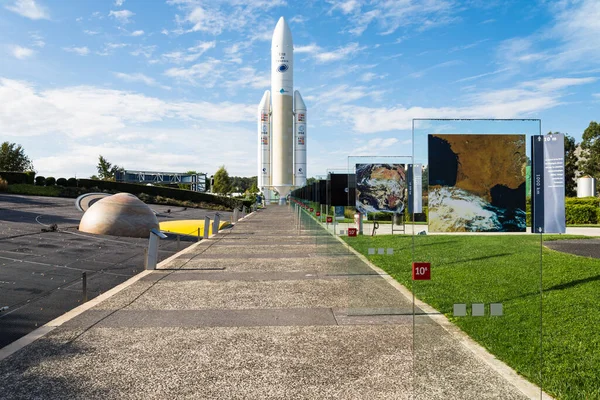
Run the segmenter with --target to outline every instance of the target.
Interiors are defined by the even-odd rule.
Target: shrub
[[[374,212],[376,213],[368,213],[368,220],[373,221],[391,221],[392,219],[392,213],[378,212]]]
[[[593,206],[587,205],[572,205],[567,207],[566,208],[566,220],[567,224],[594,224],[598,222],[597,216],[598,212],[598,208]]]
[[[35,178],[35,184],[39,186],[45,186],[46,178],[43,176],[38,176],[36,177]]]
[[[66,186],[71,187],[77,187],[77,179],[75,178],[69,178],[67,181]]]
[[[598,198],[594,197],[586,197],[582,198],[566,198],[565,201],[566,206],[568,207],[572,205],[587,205],[596,207],[600,206],[600,202]]]
[[[53,177],[47,177],[45,183],[46,186],[54,186],[56,183],[56,179]]]
[[[3,171],[1,172],[0,173],[0,177],[6,181],[8,185],[17,184],[27,184],[29,178],[28,173],[22,172],[7,172]]]
[[[67,186],[67,179],[63,178],[59,178],[56,180],[56,184],[59,186]]]
[[[0,192],[2,192],[6,191],[8,187],[8,183],[5,179],[1,178],[0,179]]]
[[[354,214],[356,213],[356,209],[353,207],[345,207],[344,210],[344,217],[350,219],[354,219]]]
[[[35,171],[28,171],[24,173],[26,174],[27,185],[28,184],[33,185],[35,181]]]

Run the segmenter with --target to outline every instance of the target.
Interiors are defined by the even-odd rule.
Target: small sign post
[[[357,228],[348,228],[348,236],[351,237],[356,237],[357,235]]]
[[[415,280],[430,280],[431,272],[431,268],[430,263],[416,262],[415,261],[412,265],[412,279]]]
[[[328,223],[332,223],[333,221],[333,217],[329,216],[327,216],[326,221]]]

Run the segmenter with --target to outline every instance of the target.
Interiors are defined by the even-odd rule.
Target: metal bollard
[[[245,218],[246,212],[246,207],[244,206],[242,206],[242,218]]]
[[[200,233],[201,229],[199,228],[198,227],[197,236],[197,241],[200,241],[201,240],[201,236]]]
[[[238,209],[236,206],[233,211],[232,223],[236,223],[238,220]]]
[[[177,238],[177,249],[179,252],[180,248],[180,236],[178,233]]]
[[[82,297],[83,303],[84,303],[88,301],[87,288],[87,276],[86,272],[82,272]]]
[[[209,237],[210,222],[210,218],[207,216],[205,216],[204,227],[204,232],[203,238],[206,239]]]
[[[214,218],[213,225],[213,230],[212,228],[213,235],[218,233],[219,229],[220,221],[220,214],[218,213],[216,213]]]
[[[149,245],[147,249],[146,268],[148,270],[155,270],[157,265],[158,259],[158,245],[160,239],[165,239],[168,237],[158,230],[153,228],[150,233],[149,241]]]

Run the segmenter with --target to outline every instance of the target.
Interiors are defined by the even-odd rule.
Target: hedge
[[[7,181],[8,184],[33,184],[35,177],[35,172],[31,171],[23,172],[18,172],[0,171],[0,177]]]
[[[598,207],[589,205],[571,205],[566,207],[566,224],[596,224],[598,220]]]
[[[56,179],[53,177],[47,177],[45,183],[46,186],[54,186],[56,183]]]
[[[153,196],[160,196],[183,201],[202,202],[220,205],[229,208],[239,207],[243,204],[250,205],[242,201],[226,197],[218,196],[206,193],[195,192],[187,190],[157,186],[150,186],[138,184],[120,182],[85,179],[78,179],[78,186],[89,188],[96,187],[101,190],[109,190],[130,193],[136,195],[143,193]]]
[[[77,187],[77,179],[75,178],[69,178],[67,181],[67,182],[66,186],[71,187]]]
[[[56,185],[61,186],[67,186],[67,179],[63,178],[58,178],[56,181]]]
[[[35,185],[40,186],[45,186],[45,184],[46,178],[43,176],[37,176],[35,179]]]

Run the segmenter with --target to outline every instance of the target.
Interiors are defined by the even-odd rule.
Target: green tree
[[[257,186],[257,182],[253,182],[251,187],[248,190],[248,191],[251,195],[255,195],[260,192]]]
[[[564,138],[565,138],[564,146],[565,154],[565,195],[568,197],[576,197],[576,177],[578,158],[575,153],[576,147],[576,143],[574,138],[566,134],[565,134]]]
[[[26,155],[24,150],[21,145],[19,145],[5,141],[0,147],[0,171],[15,172],[23,172],[33,170],[33,165],[30,159]]]
[[[110,181],[114,181],[117,172],[123,170],[123,168],[117,165],[113,165],[106,159],[100,154],[99,161],[97,167],[98,175],[101,180]]]
[[[306,185],[309,186],[307,185],[312,185],[314,183],[318,181],[315,177],[310,177],[312,178],[307,178]]]
[[[232,189],[232,185],[231,180],[225,166],[221,166],[214,176],[214,181],[212,189],[212,193],[226,194],[230,193]]]
[[[600,179],[600,124],[594,121],[592,121],[583,133],[582,138],[581,147],[582,151],[581,155],[581,159],[578,164],[579,170],[584,176],[587,175]]]

